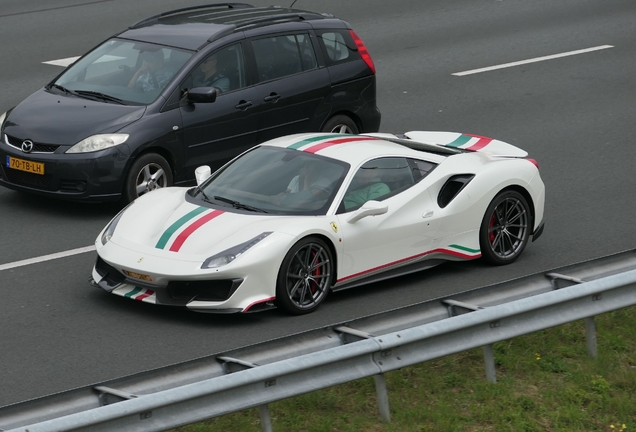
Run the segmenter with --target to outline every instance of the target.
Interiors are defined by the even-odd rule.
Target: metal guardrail
[[[257,345],[104,383],[0,408],[0,428],[12,428],[9,432],[28,432],[81,430],[100,431],[160,431],[254,407],[260,407],[262,430],[272,431],[267,403],[370,376],[375,376],[380,414],[384,420],[390,421],[388,399],[383,373],[477,347],[484,347],[487,379],[495,381],[492,343],[581,319],[586,319],[589,355],[596,356],[594,316],[636,304],[636,253],[630,251],[600,259],[456,295],[451,299],[431,301],[347,323]]]

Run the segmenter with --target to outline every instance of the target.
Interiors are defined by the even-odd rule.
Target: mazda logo
[[[21,146],[21,150],[25,153],[30,153],[32,150],[33,152],[34,144],[31,140],[30,140],[24,140]]]

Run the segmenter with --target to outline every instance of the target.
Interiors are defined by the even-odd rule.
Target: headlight
[[[76,144],[66,151],[66,153],[85,153],[99,151],[122,144],[128,139],[129,135],[127,134],[97,134],[99,135],[94,135],[83,140]]]
[[[1,129],[5,119],[6,119],[6,114],[7,114],[5,111],[4,113],[0,115],[0,129]]]
[[[116,215],[109,223],[103,232],[100,239],[102,245],[105,245],[112,237],[119,221],[128,207],[134,203],[134,201],[129,204]]]
[[[208,269],[221,267],[230,263],[243,254],[252,247],[272,233],[270,232],[265,232],[246,242],[233,247],[211,257],[205,260],[201,267],[203,269]]]

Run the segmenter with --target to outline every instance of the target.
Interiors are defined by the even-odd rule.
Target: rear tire
[[[356,124],[351,118],[345,115],[336,115],[328,120],[322,128],[322,132],[338,133],[347,134],[358,134],[359,132],[358,126]]]
[[[124,189],[124,197],[125,202],[131,202],[140,196],[157,189],[171,186],[173,182],[172,172],[169,164],[163,157],[155,153],[146,153],[135,160],[130,169],[126,178]]]
[[[296,243],[289,251],[282,262],[277,279],[276,294],[277,304],[287,312],[294,315],[299,315],[313,312],[323,302],[331,288],[331,284],[333,268],[333,258],[330,250],[323,240],[315,237],[307,237]]]
[[[509,190],[500,193],[492,200],[483,218],[480,229],[480,246],[484,259],[491,264],[498,265],[504,265],[514,262],[522,253],[528,242],[532,219],[529,206],[525,198],[519,192]]]

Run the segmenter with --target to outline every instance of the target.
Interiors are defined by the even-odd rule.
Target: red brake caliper
[[[489,238],[491,245],[494,243],[495,237],[495,233],[493,229],[492,228],[494,227],[496,219],[496,215],[494,212],[493,215],[491,217],[489,224]]]
[[[318,276],[321,274],[321,270],[320,267],[317,267],[316,269],[312,271],[312,276]],[[314,294],[317,290],[318,283],[314,280],[314,286],[312,286],[312,294]],[[315,260],[316,254],[316,252],[312,251],[312,263],[314,258]]]

